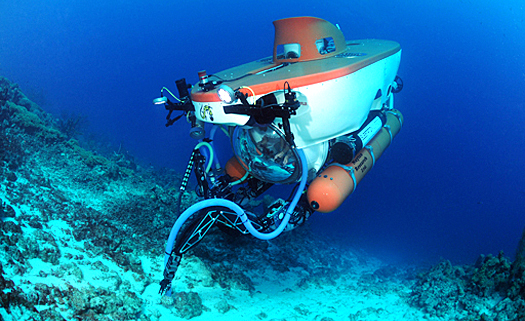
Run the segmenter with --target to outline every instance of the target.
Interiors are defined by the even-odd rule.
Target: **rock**
[[[476,263],[476,267],[471,278],[470,282],[471,291],[480,296],[488,296],[496,292],[502,294],[504,294],[509,287],[509,278],[511,270],[510,262],[500,253],[496,258],[491,255],[479,257]]]
[[[410,295],[408,299],[409,303],[413,306],[418,307],[433,317],[446,317],[455,313],[454,308],[459,304],[460,298],[460,293],[463,293],[468,280],[464,278],[464,272],[462,268],[452,266],[450,262],[445,260],[433,267],[427,272],[421,273],[417,276],[418,280],[412,287]]]
[[[522,235],[517,248],[515,261],[512,264],[510,274],[510,279],[511,281],[509,285],[508,296],[516,299],[518,298],[525,299],[525,228]]]
[[[90,308],[94,310],[97,313],[103,313],[106,306],[106,304],[104,300],[100,297],[93,297],[89,302]]]
[[[393,278],[396,278],[400,273],[400,269],[392,265],[386,265],[381,267],[374,272],[374,275],[378,278],[384,281],[389,280]]]
[[[96,261],[92,263],[90,268],[93,270],[99,270],[105,272],[109,272],[109,268],[105,265],[99,260]]]
[[[144,274],[144,273],[140,259],[138,257],[130,255],[129,258],[129,262],[131,270],[136,273],[140,274]]]
[[[4,232],[17,234],[18,233],[22,233],[22,231],[21,227],[17,224],[11,221],[6,221],[2,226],[2,228]]]
[[[212,287],[215,283],[212,273],[209,268],[205,265],[201,259],[195,256],[188,255],[182,260],[180,269],[185,271],[184,279],[186,283],[199,284],[206,287]],[[176,276],[176,280],[177,279],[183,276]]]
[[[222,299],[213,306],[219,311],[219,312],[223,314],[229,311],[232,307],[226,300],[227,299]]]
[[[72,293],[69,297],[69,304],[73,309],[75,314],[82,314],[87,311],[87,310],[90,306],[90,299],[88,293],[88,291],[73,289]]]
[[[198,294],[194,292],[176,292],[172,294],[174,301],[174,306],[177,311],[182,318],[189,319],[201,315],[203,311],[204,307],[202,304],[202,300]]]
[[[122,283],[122,280],[120,276],[117,272],[113,271],[111,271],[111,272],[107,274],[102,278],[106,280],[106,286],[109,291],[117,291],[120,287]]]
[[[16,217],[16,213],[12,206],[2,202],[0,202],[0,219],[5,218],[14,218]]]
[[[17,178],[18,179],[17,175],[13,172],[12,173],[11,171],[6,174],[6,179],[11,182],[16,182]]]
[[[122,296],[122,306],[117,309],[117,313],[114,316],[115,319],[120,320],[128,320],[135,319],[140,313],[141,315],[142,307],[144,302],[133,292],[129,291],[125,291]]]
[[[160,302],[161,304],[162,305],[169,308],[170,307],[174,306],[175,302],[174,298],[170,296],[167,295],[163,295],[161,298]]]

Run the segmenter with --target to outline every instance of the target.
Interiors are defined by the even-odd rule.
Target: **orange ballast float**
[[[403,123],[403,115],[397,110],[393,109],[386,112],[386,123],[381,129],[370,141],[365,147],[360,150],[352,161],[345,165],[334,163],[327,167],[324,171],[320,172],[310,185],[307,192],[309,204],[314,210],[325,213],[335,211],[343,202],[356,188],[359,183],[373,166],[377,160],[391,143],[393,139],[399,132]]]

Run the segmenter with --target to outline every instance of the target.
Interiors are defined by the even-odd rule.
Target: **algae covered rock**
[[[66,119],[56,119],[50,114],[46,113],[43,109],[25,96],[17,85],[10,82],[6,79],[0,76],[0,160],[7,160],[5,155],[21,155],[30,154],[35,151],[29,150],[33,148],[36,150],[53,145],[59,144],[63,146],[63,149],[78,157],[89,167],[93,167],[99,165],[104,165],[109,161],[105,158],[79,146],[78,142],[71,138],[79,133],[79,128],[83,119],[79,116]],[[15,168],[21,163],[19,159],[16,163]],[[22,145],[22,141],[26,142],[27,146]],[[31,139],[28,138],[27,135],[31,135]]]
[[[29,134],[36,135],[41,138],[46,142],[51,143],[55,143],[59,141],[64,140],[65,136],[59,131],[51,126],[47,126],[45,122],[36,114],[30,111],[26,108],[9,101],[8,101],[0,113],[0,120],[5,119],[9,119],[11,123]]]
[[[72,154],[79,158],[82,161],[89,167],[92,168],[98,165],[104,165],[108,163],[108,160],[104,157],[96,154],[92,152],[81,147],[77,140],[71,139],[66,142],[66,147],[72,151]]]

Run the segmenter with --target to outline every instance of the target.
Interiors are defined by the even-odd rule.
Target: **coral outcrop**
[[[417,275],[417,282],[412,286],[412,290],[408,299],[411,305],[422,309],[428,316],[444,318],[451,320],[525,320],[525,265],[525,231],[519,244],[515,261],[511,262],[501,252],[497,256],[487,255],[481,255],[473,266],[452,266],[449,261],[443,261],[428,270]]]

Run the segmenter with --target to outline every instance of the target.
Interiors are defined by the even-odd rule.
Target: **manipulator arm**
[[[187,84],[185,78],[183,78],[176,81],[176,85],[179,93],[179,98],[172,94],[167,88],[163,87],[161,90],[161,97],[154,99],[153,102],[154,104],[159,105],[164,104],[168,114],[166,117],[167,122],[165,126],[168,127],[170,126],[184,115],[190,113],[190,120],[194,121],[195,117],[193,113],[194,113],[194,108],[189,91],[192,86]],[[168,99],[168,97],[164,96],[164,89],[174,98],[179,102],[173,102]],[[184,113],[174,118],[171,118],[172,112],[176,110],[184,111],[182,112]]]

